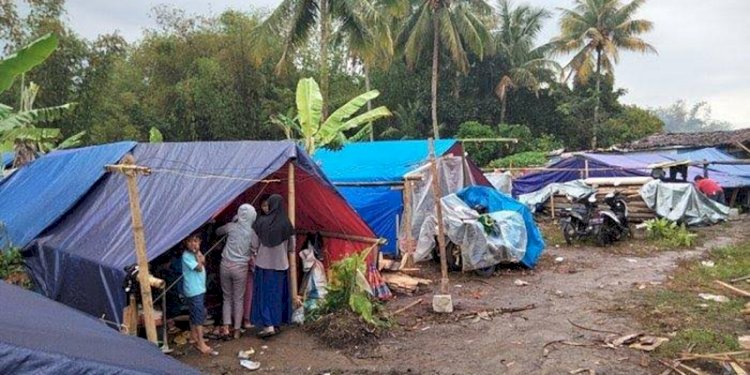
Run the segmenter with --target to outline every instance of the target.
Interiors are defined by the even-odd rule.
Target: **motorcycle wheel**
[[[491,277],[494,273],[496,267],[495,266],[492,266],[488,267],[474,270],[474,273],[479,276],[485,278],[487,278]]]
[[[446,247],[446,260],[448,267],[449,271],[459,271],[462,269],[461,258],[461,251],[460,247],[451,241],[447,241],[445,245]]]
[[[612,223],[606,220],[597,231],[595,236],[596,242],[598,246],[604,247],[608,245],[613,242],[613,238],[612,234],[613,232]]]
[[[568,245],[572,245],[573,241],[576,239],[577,235],[577,231],[575,227],[572,222],[573,221],[564,221],[561,227],[565,241]]]

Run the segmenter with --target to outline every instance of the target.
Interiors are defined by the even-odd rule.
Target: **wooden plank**
[[[294,228],[296,224],[296,190],[295,173],[294,162],[290,160],[288,164],[288,210],[289,220]],[[297,276],[297,265],[296,248],[289,256],[289,261],[290,291],[293,301],[297,300],[298,293]]]
[[[127,169],[122,171],[126,178],[131,216],[132,228],[138,266],[138,276],[141,292],[144,317],[144,325],[146,329],[147,339],[152,343],[157,344],[157,332],[154,318],[153,301],[151,292],[149,268],[146,252],[145,236],[136,177],[138,173],[135,169]],[[131,154],[127,154],[123,161],[125,165],[135,166],[135,159]]]
[[[445,294],[447,290],[448,277],[444,230],[442,208],[441,203],[442,191],[439,180],[439,167],[435,157],[434,144],[434,140],[429,138],[428,143],[430,159],[430,163],[432,174],[432,189],[435,205],[435,209],[437,221],[438,233],[438,243],[441,260],[441,273],[442,277],[441,282],[441,293]]]

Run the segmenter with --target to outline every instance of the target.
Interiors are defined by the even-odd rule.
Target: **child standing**
[[[219,354],[207,345],[203,337],[203,325],[206,318],[206,312],[204,304],[204,298],[206,291],[206,283],[205,260],[204,255],[200,252],[201,238],[199,233],[194,232],[184,240],[185,251],[182,253],[183,293],[187,301],[189,312],[191,335],[197,349],[204,354],[217,355]]]

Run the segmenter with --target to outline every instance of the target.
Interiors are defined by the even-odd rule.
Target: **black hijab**
[[[294,229],[282,205],[283,199],[279,194],[273,194],[267,200],[269,208],[269,212],[258,217],[253,224],[253,228],[260,240],[261,244],[267,247],[273,247],[278,245],[289,239],[290,236],[294,234]]]

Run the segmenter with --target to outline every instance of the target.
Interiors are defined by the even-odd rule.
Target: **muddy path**
[[[401,296],[387,304],[387,309],[394,311],[420,298],[425,301],[394,318],[397,323],[388,336],[381,338],[379,346],[372,350],[353,350],[347,354],[329,349],[298,328],[287,328],[279,335],[265,341],[247,335],[241,339],[220,344],[218,357],[204,357],[189,349],[175,357],[212,375],[244,373],[236,358],[237,351],[252,347],[258,352],[254,359],[262,363],[259,373],[282,374],[565,374],[578,369],[592,369],[598,374],[657,374],[664,369],[642,352],[624,348],[611,349],[600,346],[549,345],[546,357],[543,350],[546,344],[559,340],[589,344],[608,335],[575,327],[571,322],[584,327],[615,332],[630,333],[639,329],[634,321],[606,313],[614,305],[628,303],[626,291],[636,288],[658,288],[681,259],[701,256],[706,250],[738,242],[748,235],[745,230],[750,221],[744,217],[742,221],[701,229],[704,244],[692,250],[659,251],[643,255],[638,241],[613,250],[582,246],[575,247],[549,246],[536,270],[503,269],[490,278],[458,273],[451,274],[451,292],[458,316],[501,308],[515,308],[534,305],[532,309],[482,319],[471,317],[460,320],[431,312],[432,290],[416,296]],[[439,268],[429,264],[421,276],[439,281]],[[527,282],[525,286],[517,286],[515,280]]]

